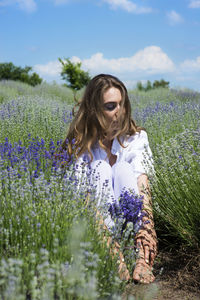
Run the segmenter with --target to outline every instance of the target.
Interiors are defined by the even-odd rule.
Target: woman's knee
[[[131,165],[129,163],[125,162],[121,162],[117,164],[116,165],[113,171],[114,190],[116,199],[120,199],[119,198],[122,192],[126,190],[127,191],[131,190],[136,192],[137,194],[138,192],[137,183],[137,179],[135,175]]]
[[[113,201],[114,197],[113,188],[112,169],[110,165],[105,161],[99,160],[100,161],[96,161],[91,164],[91,170],[90,183],[94,188],[95,186],[95,193],[97,197],[99,197],[98,201],[97,206],[99,206],[103,198],[103,202],[105,199],[105,194],[106,196],[106,201],[107,203],[111,203]]]
[[[106,161],[102,160],[97,160],[91,163],[91,169],[93,176],[97,176],[109,178],[112,178],[112,169],[110,165]]]
[[[133,171],[131,165],[127,162],[123,161],[125,162],[121,162],[117,163],[113,166],[114,176],[124,176],[128,175],[126,176],[132,175]]]

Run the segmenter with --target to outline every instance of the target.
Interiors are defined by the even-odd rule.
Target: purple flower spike
[[[128,222],[134,223],[132,224],[134,225],[139,224],[139,223],[142,219],[144,215],[143,211],[142,213],[143,197],[138,195],[137,195],[132,192],[125,191],[121,194],[120,199],[118,204],[116,201],[110,206],[109,211],[113,219],[123,219],[124,223],[123,228],[125,227]]]

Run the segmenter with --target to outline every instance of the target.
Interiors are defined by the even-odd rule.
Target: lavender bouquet
[[[119,202],[115,201],[110,205],[109,210],[110,213],[112,218],[115,222],[116,226],[115,225],[115,230],[117,230],[122,235],[125,230],[127,227],[131,228],[134,232],[134,234],[139,230],[142,224],[142,219],[145,213],[142,211],[143,201],[143,196],[138,195],[136,194],[132,191],[123,191],[120,196]]]

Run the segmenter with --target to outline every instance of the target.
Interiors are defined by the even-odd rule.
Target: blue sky
[[[0,0],[0,62],[12,62],[16,65],[22,66],[29,65],[44,79],[50,82],[54,80],[61,82],[60,72],[61,68],[58,58],[69,58],[74,62],[82,61],[82,69],[89,71],[92,76],[103,72],[118,76],[130,88],[134,87],[138,81],[154,80],[163,78],[170,82],[170,87],[185,87],[200,91],[200,0]]]

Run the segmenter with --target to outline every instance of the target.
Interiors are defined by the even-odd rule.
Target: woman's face
[[[110,126],[114,129],[116,126],[117,128],[119,118],[121,113],[122,97],[121,93],[119,89],[114,87],[111,87],[104,93],[103,98],[103,107],[104,115],[106,119],[108,125],[108,129]]]

